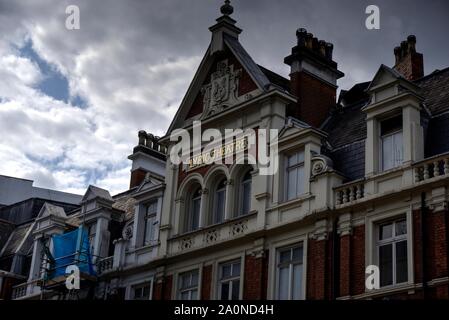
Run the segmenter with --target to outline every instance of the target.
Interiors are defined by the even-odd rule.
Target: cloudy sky
[[[109,189],[114,193],[125,190],[129,183],[130,162],[127,158],[136,142],[138,130],[144,129],[159,135],[164,134],[210,41],[209,28],[217,17],[222,1],[202,0],[94,0],[0,0],[0,174],[33,179],[36,186],[53,188],[82,194],[90,183]],[[304,27],[321,39],[334,43],[334,57],[346,77],[339,81],[340,88],[348,88],[357,82],[370,80],[381,63],[392,65],[394,60],[392,51],[409,33],[417,36],[417,49],[424,54],[426,73],[449,66],[449,44],[447,40],[449,2],[445,0],[412,1],[360,0],[349,1],[285,0],[234,0],[234,17],[244,31],[240,38],[243,45],[257,62],[287,77],[289,69],[282,62],[295,42],[295,29]],[[365,28],[365,7],[370,4],[377,4],[381,12],[381,30],[371,31]],[[81,29],[69,31],[65,27],[66,7],[72,4],[79,6],[81,15]]]

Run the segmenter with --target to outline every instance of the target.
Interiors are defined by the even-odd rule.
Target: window
[[[213,211],[212,224],[215,224],[220,223],[224,221],[225,210],[226,192],[226,181],[227,180],[223,179],[216,186],[215,191],[213,197]]]
[[[189,203],[188,209],[188,213],[185,220],[185,231],[187,232],[197,230],[199,227],[200,206],[201,204],[201,190],[202,189],[198,188],[192,193]]]
[[[251,173],[249,170],[243,177],[240,184],[238,191],[238,196],[240,200],[239,201],[238,216],[246,215],[250,212],[251,202],[251,188],[252,178]]]
[[[277,298],[281,300],[298,300],[303,298],[303,248],[302,243],[291,247],[278,250],[277,257]]]
[[[150,203],[144,208],[146,208],[144,229],[144,237],[143,244],[145,245],[149,245],[153,243],[156,237],[156,230],[157,220],[156,222],[157,209],[158,201],[154,201]]]
[[[381,168],[383,171],[391,169],[402,165],[403,159],[403,144],[402,121],[402,115],[394,117],[381,122],[381,147],[380,151],[381,157]]]
[[[198,300],[198,289],[199,275],[198,270],[191,270],[193,271],[186,272],[179,275],[179,283],[178,298],[182,300]]]
[[[380,271],[380,286],[387,286],[407,282],[408,280],[407,243],[407,228],[406,219],[404,218],[396,221],[380,224],[378,226],[377,239],[376,246],[378,258],[378,263]]]
[[[133,292],[132,296],[134,300],[149,300],[150,298],[151,287],[151,283],[147,283],[138,285],[132,287],[132,292]]]
[[[90,253],[93,254],[94,250],[94,244],[96,232],[96,223],[91,223],[93,224],[88,225],[88,236],[90,247]]]
[[[301,151],[287,156],[286,163],[285,182],[286,196],[286,200],[291,200],[296,198],[304,192],[304,153],[305,152]]]
[[[224,263],[219,266],[219,287],[218,285],[219,293],[219,299],[224,300],[238,300],[240,297],[240,277],[241,265],[240,260],[236,261]]]

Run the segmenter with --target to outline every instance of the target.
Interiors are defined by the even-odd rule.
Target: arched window
[[[251,189],[252,179],[251,172],[248,170],[244,176],[242,178],[239,185],[238,192],[239,201],[238,212],[238,216],[241,216],[249,213],[251,205]]]
[[[215,224],[220,223],[224,221],[225,212],[226,192],[226,179],[222,179],[216,185],[213,195],[213,209],[212,224]]]
[[[200,208],[201,200],[201,188],[199,187],[195,189],[194,189],[189,199],[187,210],[187,214],[185,218],[185,232],[193,231],[198,229],[199,227]]]

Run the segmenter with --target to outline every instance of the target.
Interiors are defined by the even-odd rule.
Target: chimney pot
[[[313,51],[318,52],[319,49],[318,38],[314,37],[312,40],[312,47]]]
[[[319,52],[324,58],[326,55],[326,42],[324,40],[320,40],[319,43]]]
[[[399,62],[401,58],[401,48],[398,46],[394,48],[394,52],[396,64],[399,63]]]
[[[332,60],[333,56],[333,44],[331,43],[326,43],[326,58],[330,60]]]
[[[416,52],[416,36],[412,35],[409,35],[406,41],[402,41],[399,47],[395,47],[394,51],[396,63],[394,68],[399,72],[407,79],[411,81],[418,79],[424,76],[424,67],[423,54]]]
[[[407,38],[408,47],[408,51],[411,52],[416,52],[416,36],[412,35],[409,35]]]
[[[138,144],[141,145],[145,145],[145,142],[147,135],[146,131],[142,130],[138,132],[138,136],[139,140]]]
[[[296,32],[298,46],[303,47],[305,46],[305,43],[307,34],[307,30],[303,28],[299,28]]]
[[[402,41],[401,44],[401,58],[405,57],[408,53],[408,45],[407,41]]]
[[[306,46],[308,49],[312,49],[313,47],[312,43],[313,35],[312,33],[307,33],[306,38],[306,43],[305,41]]]

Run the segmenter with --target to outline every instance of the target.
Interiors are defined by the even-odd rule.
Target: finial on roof
[[[220,10],[223,15],[228,16],[232,14],[234,10],[233,6],[230,4],[230,0],[225,0],[225,4],[221,6],[221,8]]]

